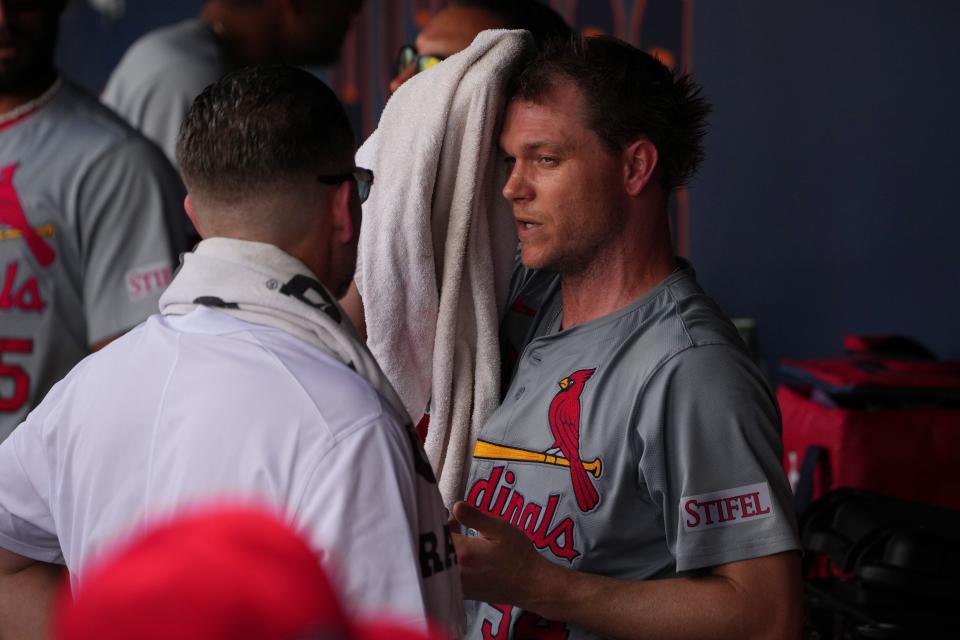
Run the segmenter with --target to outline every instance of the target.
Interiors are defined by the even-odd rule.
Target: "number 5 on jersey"
[[[27,401],[29,397],[29,377],[26,371],[19,366],[2,362],[4,354],[12,352],[30,354],[32,350],[32,341],[23,339],[0,338],[0,412],[11,412],[19,410]],[[4,381],[9,379],[12,383],[12,394],[11,390],[11,384]]]

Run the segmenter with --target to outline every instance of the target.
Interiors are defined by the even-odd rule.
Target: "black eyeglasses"
[[[318,181],[325,184],[339,184],[348,180],[353,180],[357,185],[359,198],[361,203],[365,202],[368,199],[374,179],[374,175],[372,171],[368,169],[359,167],[355,167],[351,172],[347,173],[317,176]]]
[[[396,64],[396,75],[401,75],[414,65],[414,75],[440,63],[447,56],[433,55],[427,54],[421,55],[413,45],[406,44],[401,47],[397,55]]]

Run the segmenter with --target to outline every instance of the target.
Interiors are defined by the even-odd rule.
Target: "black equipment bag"
[[[822,638],[917,638],[950,636],[957,631],[957,613],[960,609],[960,512],[894,498],[862,490],[843,488],[831,492],[810,505],[801,522],[801,537],[805,553],[807,609],[807,636]]]

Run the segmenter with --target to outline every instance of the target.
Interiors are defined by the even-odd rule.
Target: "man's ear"
[[[654,144],[648,138],[640,138],[627,146],[623,153],[624,173],[624,186],[628,194],[632,196],[637,196],[643,191],[652,179],[658,164],[658,153]]]
[[[186,194],[184,201],[184,209],[188,217],[199,235],[203,238],[203,233],[198,222],[194,208],[192,199],[190,194]]]
[[[348,243],[354,240],[355,234],[359,232],[352,215],[354,184],[351,180],[346,180],[337,187],[333,195],[331,210],[331,231],[334,241],[341,244]]]

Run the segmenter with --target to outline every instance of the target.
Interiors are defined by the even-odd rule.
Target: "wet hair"
[[[176,149],[176,157],[185,182],[191,191],[200,191],[230,201],[298,177],[303,174],[342,171],[351,167],[355,145],[355,137],[346,113],[332,90],[320,80],[306,71],[285,65],[261,65],[234,71],[208,87],[195,99],[180,128]]]
[[[494,15],[512,29],[525,29],[531,33],[538,47],[542,47],[548,40],[559,38],[565,39],[570,37],[572,30],[558,13],[548,6],[536,0],[451,0],[450,4],[454,6],[483,9]]]
[[[654,57],[618,39],[606,36],[586,38],[576,36],[563,40],[553,40],[517,75],[508,91],[512,99],[544,104],[555,87],[565,81],[573,82],[583,96],[586,124],[596,134],[610,153],[617,154],[637,139],[648,138],[657,149],[659,178],[664,188],[669,191],[688,182],[696,172],[704,157],[703,140],[706,130],[706,118],[712,107],[689,75],[674,73]]]

